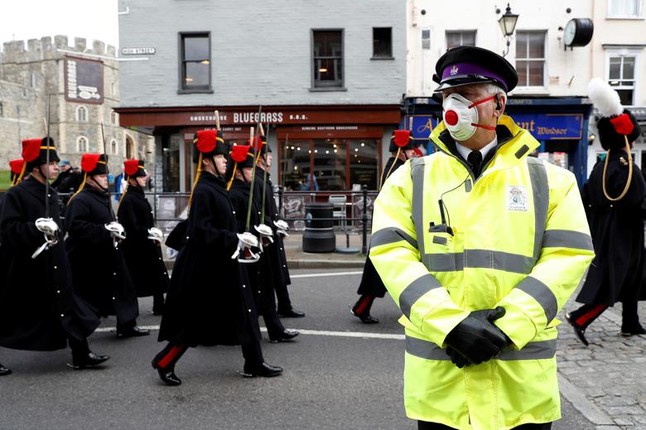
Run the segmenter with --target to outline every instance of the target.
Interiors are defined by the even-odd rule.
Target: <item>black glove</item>
[[[466,318],[457,325],[447,336],[445,340],[447,346],[447,354],[451,357],[451,361],[458,367],[461,368],[469,364],[479,364],[487,361],[498,354],[501,350],[509,341],[508,337],[497,327],[492,322],[501,317],[505,314],[505,309],[500,306],[494,309],[474,311]]]

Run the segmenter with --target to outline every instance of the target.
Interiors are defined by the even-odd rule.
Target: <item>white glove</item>
[[[251,249],[253,247],[258,247],[258,239],[251,232],[246,232],[241,234],[237,234],[239,240],[237,249],[231,257],[233,259],[238,258],[239,262],[244,263],[250,263],[258,261],[260,257],[259,254],[254,253]]]
[[[152,227],[148,229],[148,237],[146,238],[153,240],[155,243],[160,244],[163,242],[163,233],[160,229],[155,227]]]
[[[125,230],[121,224],[115,221],[113,221],[103,226],[109,231],[111,235],[113,240],[113,244],[115,248],[118,248],[119,243],[126,238],[125,234]]]
[[[265,224],[259,224],[253,228],[260,234],[260,238],[263,247],[267,247],[274,242],[273,237],[273,232],[269,226]]]
[[[284,237],[288,237],[289,236],[287,232],[289,228],[289,225],[283,220],[277,220],[273,222],[275,226],[277,229],[277,233]]]
[[[38,218],[35,222],[36,227],[39,231],[43,232],[46,236],[46,238],[55,238],[59,230],[58,224],[51,218]]]
[[[41,253],[45,250],[54,245],[58,243],[58,236],[59,228],[56,222],[51,218],[38,218],[35,222],[36,227],[39,231],[43,232],[45,241],[32,255],[31,258],[34,259]]]

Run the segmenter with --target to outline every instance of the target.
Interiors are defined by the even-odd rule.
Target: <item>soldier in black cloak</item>
[[[52,351],[67,348],[68,342],[72,352],[72,360],[68,365],[76,370],[99,365],[110,358],[106,355],[98,355],[90,351],[87,339],[101,322],[94,315],[87,304],[74,293],[68,258],[62,243],[63,232],[61,226],[57,192],[47,182],[58,174],[58,158],[52,138],[22,140],[23,172],[14,178],[17,183],[5,193],[0,216],[1,247],[0,257],[0,346],[14,349],[34,351]],[[0,374],[9,374],[10,370],[1,366]]]
[[[168,289],[169,281],[169,275],[163,259],[161,244],[163,240],[163,232],[156,227],[152,208],[144,192],[147,180],[149,176],[145,169],[143,160],[131,159],[124,161],[124,174],[126,178],[127,186],[119,202],[117,213],[118,222],[125,228],[126,238],[120,246],[123,251],[126,263],[137,293],[138,297],[153,296],[153,315],[162,315],[164,300],[164,295]]]
[[[73,280],[77,293],[93,306],[95,312],[98,317],[116,316],[116,332],[119,339],[149,335],[149,330],[137,327],[136,320],[139,314],[138,303],[135,288],[127,268],[120,243],[126,238],[123,226],[117,222],[111,204],[108,189],[108,155],[89,153],[82,155],[81,166],[84,176],[78,191],[70,198],[65,213],[65,224],[68,234],[65,243],[72,270]]]
[[[602,146],[607,152],[605,159],[596,164],[582,190],[582,198],[586,211],[596,255],[589,269],[585,282],[575,300],[584,305],[565,315],[583,345],[589,345],[585,335],[585,329],[609,307],[620,301],[622,305],[622,318],[621,335],[626,336],[646,334],[646,330],[640,325],[637,306],[640,294],[644,260],[644,226],[641,208],[646,195],[646,184],[643,176],[632,159],[631,149],[641,130],[633,114],[622,107],[617,93],[604,81],[593,79],[588,86],[589,95],[600,115],[597,121],[598,137]]]
[[[181,385],[181,380],[175,373],[175,365],[189,347],[223,345],[241,345],[244,359],[243,376],[251,377],[256,376],[269,377],[281,375],[283,369],[264,362],[260,347],[260,330],[254,328],[258,323],[251,295],[244,291],[250,288],[243,284],[237,255],[246,249],[237,230],[236,218],[223,177],[226,170],[228,149],[217,130],[200,130],[194,140],[196,151],[193,161],[197,164],[196,178],[189,201],[189,208],[184,240],[176,259],[162,316],[158,340],[167,342],[166,346],[154,357],[152,364],[165,384],[172,386]]]

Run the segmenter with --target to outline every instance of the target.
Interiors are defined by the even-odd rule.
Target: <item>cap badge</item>
[[[456,75],[459,71],[459,69],[456,65],[452,65],[454,66],[450,69],[450,75],[452,76]]]

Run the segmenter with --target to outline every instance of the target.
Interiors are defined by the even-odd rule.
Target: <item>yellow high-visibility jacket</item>
[[[556,363],[557,315],[584,277],[594,253],[589,230],[575,177],[567,170],[527,155],[540,145],[529,132],[517,126],[509,116],[502,116],[499,122],[497,151],[476,181],[465,162],[449,152],[442,139],[448,139],[442,122],[430,135],[439,150],[428,156],[408,161],[388,178],[375,201],[370,257],[386,287],[403,314],[399,322],[405,327],[406,339],[404,379],[404,397],[407,416],[412,419],[440,423],[459,429],[505,430],[527,423],[555,422],[561,415]],[[512,341],[512,345],[490,361],[460,369],[451,362],[444,342],[448,333],[472,311],[493,308],[503,306],[507,314],[494,322]],[[443,202],[446,223],[442,222],[439,200]]]

